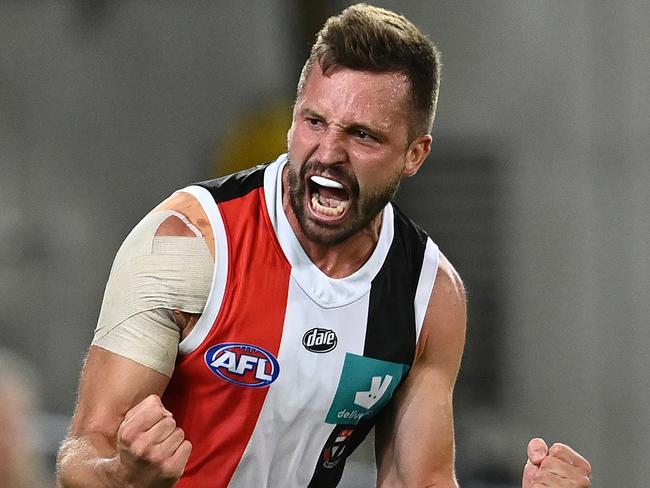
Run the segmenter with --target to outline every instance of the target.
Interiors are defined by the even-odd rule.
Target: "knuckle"
[[[131,454],[138,459],[148,461],[151,454],[152,448],[151,444],[147,440],[142,437],[137,437],[130,445],[128,449]]]
[[[164,427],[176,429],[176,422],[174,418],[170,416],[166,416],[160,421],[163,423]]]
[[[183,467],[180,466],[171,459],[168,459],[161,463],[160,468],[160,474],[162,478],[167,479],[175,479],[180,478],[183,472]]]
[[[130,451],[136,458],[141,459],[146,459],[149,453],[149,451],[148,446],[139,443],[135,443],[130,446]]]
[[[559,443],[555,443],[550,447],[549,452],[550,456],[554,456],[558,454],[565,453],[569,452],[569,448],[565,444]]]
[[[146,399],[155,403],[160,403],[161,401],[161,400],[158,394],[152,393],[147,396]]]
[[[164,463],[167,458],[160,452],[155,450],[151,450],[147,455],[146,459],[150,464],[161,467],[161,470]]]
[[[171,448],[176,449],[182,441],[182,440],[176,431],[174,431],[165,439],[164,443]]]
[[[177,448],[185,441],[183,433],[181,429],[176,429],[172,434],[169,439],[173,439],[173,443],[175,448]]]
[[[150,394],[144,399],[142,403],[151,406],[159,405],[162,406],[162,404],[161,400],[159,396],[155,394]]]
[[[130,428],[130,426],[122,424],[118,430],[117,436],[120,443],[127,446],[131,445],[134,441],[136,437],[136,433],[134,429]]]

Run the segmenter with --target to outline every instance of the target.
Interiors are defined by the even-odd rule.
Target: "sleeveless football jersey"
[[[309,260],[291,228],[282,207],[282,170],[287,158],[283,156],[273,163],[183,189],[200,201],[215,233],[216,260],[214,280],[204,313],[188,336],[181,342],[176,366],[163,400],[194,446],[179,487],[231,487],[252,488],[333,487],[339,484],[347,456],[360,444],[409,371],[438,267],[438,250],[431,240],[392,204],[385,206],[378,244],[367,262],[353,274],[343,279],[330,279]]]

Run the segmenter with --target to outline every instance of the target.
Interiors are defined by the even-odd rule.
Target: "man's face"
[[[305,236],[316,243],[330,245],[341,243],[367,226],[395,194],[402,176],[414,174],[429,151],[430,136],[423,136],[408,144],[408,108],[409,82],[404,74],[357,71],[345,68],[336,68],[325,77],[319,65],[315,64],[296,103],[292,126],[289,132],[288,194],[289,202]]]

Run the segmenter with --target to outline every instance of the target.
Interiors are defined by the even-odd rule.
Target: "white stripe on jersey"
[[[283,371],[270,388],[253,434],[229,486],[238,488],[289,487],[304,487],[308,485],[323,448],[334,426],[324,422],[337,389],[343,366],[346,352],[363,355],[369,302],[369,293],[353,303],[345,306],[326,309],[315,303],[292,278],[289,285],[288,303],[278,359]],[[337,347],[328,353],[320,354],[308,351],[302,344],[303,334],[314,327],[319,327],[334,330],[338,340]]]
[[[187,355],[196,349],[208,335],[221,308],[224,296],[228,272],[228,246],[224,224],[221,214],[217,205],[209,190],[202,187],[193,185],[180,190],[194,196],[200,203],[208,218],[215,240],[215,253],[216,259],[212,284],[207,300],[205,309],[192,330],[179,344],[179,354]]]
[[[392,205],[388,204],[383,210],[382,223],[379,239],[372,254],[359,270],[344,278],[336,279],[330,278],[315,265],[304,251],[291,227],[283,210],[282,201],[282,171],[287,161],[287,155],[282,155],[266,169],[264,177],[265,198],[269,215],[284,253],[292,267],[292,276],[311,298],[324,307],[337,307],[351,303],[360,298],[369,291],[371,282],[383,266],[394,237],[394,215]]]
[[[428,237],[424,255],[423,262],[417,287],[414,301],[415,313],[416,339],[416,344],[419,338],[428,305],[434,287],[439,261],[439,250],[436,244]]]

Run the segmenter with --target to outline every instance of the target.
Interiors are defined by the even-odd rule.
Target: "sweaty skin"
[[[214,273],[214,258],[207,245],[207,236],[183,214],[173,208],[165,209],[158,208],[153,210],[133,229],[120,248],[113,264],[106,288],[99,317],[92,344],[135,361],[171,377],[173,371],[180,338],[186,336],[189,330],[180,328],[173,312],[175,310],[191,314],[201,314],[205,308]],[[180,192],[172,201],[185,200],[187,194]]]
[[[408,84],[402,74],[366,72],[336,67],[326,75],[315,65],[297,100],[289,136],[289,162],[283,177],[283,207],[293,231],[313,263],[331,278],[348,277],[362,266],[376,245],[381,223],[381,212],[373,213],[373,209],[393,192],[399,178],[415,175],[430,152],[431,138],[427,133],[409,140],[409,114],[406,101]],[[168,376],[119,355],[93,346],[88,353],[81,378],[78,402],[69,435],[59,452],[59,483],[65,487],[171,487],[182,474],[192,447],[159,400],[169,382]],[[431,294],[411,373],[377,426],[378,486],[383,488],[433,486],[440,488],[458,488],[454,472],[454,443],[452,398],[465,340],[466,303],[464,286],[452,265],[441,255],[436,281]],[[554,447],[541,456],[529,453],[530,465],[526,470],[523,488],[579,486],[586,487],[588,483],[566,485],[576,477],[575,455]],[[194,326],[197,316],[173,311],[182,333]],[[343,185],[344,192],[319,188],[310,177],[316,175]],[[328,212],[313,203],[314,192],[319,193],[319,204],[332,208],[347,200],[342,211]],[[212,245],[211,253],[221,252]],[[186,216],[191,212],[178,209]],[[199,219],[191,219],[200,227]]]
[[[351,274],[365,262],[373,250],[378,238],[381,220],[381,209],[393,195],[400,178],[416,174],[430,151],[431,135],[422,135],[409,142],[407,136],[409,127],[406,77],[399,73],[376,73],[337,68],[324,75],[318,66],[314,66],[296,102],[292,126],[289,131],[289,162],[285,171],[283,206],[288,219],[302,246],[315,264],[331,277],[338,278]],[[349,203],[345,212],[334,220],[314,209],[311,201],[310,178],[313,174],[328,177],[341,182],[348,190]],[[292,185],[288,174],[301,175],[303,186],[294,196],[296,182]],[[381,204],[372,205],[372,199],[379,194],[383,197]],[[303,166],[313,168],[305,173],[301,172]],[[351,189],[358,185],[358,195]]]
[[[160,399],[167,386],[173,365],[173,359],[147,365],[153,356],[149,350],[157,351],[159,340],[143,339],[140,328],[136,350],[131,343],[126,351],[120,340],[106,341],[106,335],[95,345],[91,346],[83,367],[79,390],[79,397],[68,436],[61,446],[58,457],[58,484],[62,487],[172,487],[182,474],[192,447],[169,413],[163,407]],[[155,237],[198,238],[197,232],[202,235],[209,252],[211,263],[215,255],[214,239],[207,217],[197,201],[189,194],[180,192],[173,195],[151,212],[172,210],[183,218],[172,216],[164,219],[156,229]],[[166,358],[175,358],[179,342],[189,334],[201,315],[192,311],[170,308],[167,316],[159,316],[159,320],[169,322],[158,325],[144,317],[149,327],[159,332],[176,329],[178,333],[173,344],[166,343]],[[182,267],[186,258],[180,253],[175,261]],[[176,295],[192,295],[190,286]],[[123,324],[129,334],[139,332]],[[203,295],[209,292],[209,282]]]
[[[379,195],[383,196],[382,208],[392,196],[394,190],[386,185],[417,173],[430,151],[431,137],[426,134],[408,142],[407,83],[400,73],[370,73],[338,68],[326,75],[315,66],[297,100],[293,123],[289,133],[289,171],[309,179],[310,172],[301,171],[301,166],[313,167],[317,173],[341,182],[343,186],[358,185],[358,196],[348,191],[349,204],[345,212],[337,218],[335,226],[312,205],[308,181],[303,187],[303,193],[290,200],[291,189],[284,194],[284,209],[301,244],[318,267],[332,277],[348,276],[362,265],[376,244],[381,221],[381,212],[375,214],[364,203]],[[428,306],[414,364],[408,377],[377,429],[378,487],[422,486],[455,487],[452,395],[465,341],[466,305],[462,282],[448,260],[441,255],[435,284]],[[356,231],[339,244],[332,242],[337,233],[344,233],[347,226]],[[296,209],[295,199],[301,202],[302,209]]]

